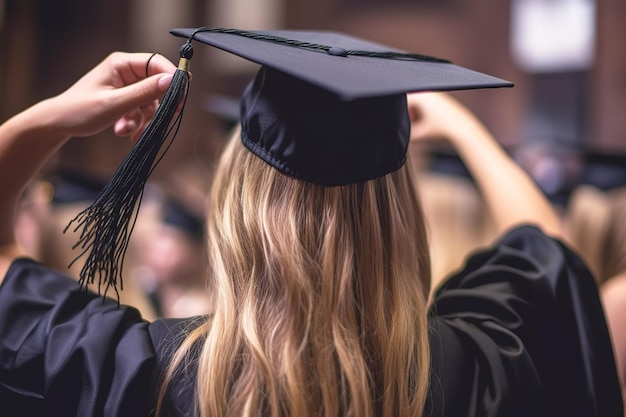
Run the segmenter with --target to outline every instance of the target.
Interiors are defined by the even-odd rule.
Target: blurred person
[[[563,223],[565,231],[565,237],[572,246],[577,250],[592,272],[599,286],[603,284],[609,277],[606,272],[606,258],[607,254],[605,250],[607,235],[610,225],[610,208],[609,199],[606,192],[592,185],[582,184],[574,188],[563,214]]]
[[[159,208],[159,213],[151,228],[141,235],[142,241],[136,245],[142,248],[138,253],[132,274],[138,279],[150,297],[160,317],[185,317],[208,314],[211,310],[210,292],[207,288],[206,263],[206,195],[208,195],[208,180],[211,176],[209,168],[192,160],[181,163],[174,173],[159,181],[159,186],[163,195]]]
[[[29,185],[27,193],[20,203],[16,218],[16,233],[21,244],[29,255],[43,264],[77,279],[84,260],[79,258],[69,267],[77,255],[74,249],[75,237],[65,229],[71,219],[97,197],[104,183],[84,173],[57,171],[35,180]],[[128,272],[129,279],[125,281],[124,289],[119,294],[121,303],[132,305],[138,309],[146,320],[154,320],[157,316],[156,311],[136,279]],[[137,223],[133,242],[130,246],[125,264],[126,271],[130,272],[139,258],[141,252],[134,243],[140,239],[144,225],[150,223],[151,210],[146,202]],[[98,293],[98,287],[90,283],[90,289]]]
[[[462,267],[467,257],[471,252],[492,242],[497,236],[492,230],[489,216],[481,196],[475,186],[469,179],[457,175],[441,173],[427,167],[416,171],[417,184],[424,209],[425,220],[428,232],[432,274],[434,282],[443,282],[445,278]]]

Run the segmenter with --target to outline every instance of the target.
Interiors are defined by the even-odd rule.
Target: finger
[[[118,119],[114,125],[114,130],[117,136],[139,136],[151,121],[158,107],[158,103],[154,101],[150,104],[137,109],[134,109]]]
[[[133,132],[130,136],[130,140],[133,145],[140,139],[146,128],[148,124],[146,123],[145,123]]]
[[[114,131],[116,135],[123,137],[134,135],[137,131],[146,127],[147,123],[154,113],[154,108],[156,108],[156,103],[154,103],[150,106],[145,106],[145,108],[140,108],[134,109],[124,115],[115,122],[114,127]]]
[[[141,108],[147,106],[152,106],[155,102],[161,98],[172,80],[172,75],[157,75],[124,87],[109,91],[110,101],[118,114],[125,114],[130,112],[134,109]]]
[[[112,56],[112,63],[116,71],[119,75],[124,85],[129,85],[152,76],[163,74],[171,74],[175,72],[176,66],[163,56],[159,54],[141,53],[119,53]]]
[[[116,136],[123,137],[127,137],[132,135],[136,131],[138,127],[138,123],[136,119],[132,118],[122,117],[115,122],[113,129]]]
[[[172,73],[176,70],[176,66],[169,60],[163,56],[157,53],[158,54],[150,54],[146,59],[144,55],[138,58],[144,58],[144,71],[143,75],[148,77],[154,75],[164,73]],[[138,60],[141,62],[141,59]]]
[[[148,126],[152,119],[155,113],[157,106],[154,102],[152,106],[147,106],[141,109],[142,118],[140,118],[141,122],[137,127],[135,131],[131,134],[130,139],[133,144],[139,139]]]

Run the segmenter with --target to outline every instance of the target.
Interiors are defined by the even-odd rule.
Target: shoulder
[[[512,290],[517,296],[532,297],[534,303],[538,302],[550,305],[552,299],[559,295],[559,282],[568,281],[573,284],[591,288],[593,292],[597,292],[595,282],[589,271],[577,255],[559,240],[548,236],[535,226],[525,225],[511,230],[490,246],[474,253],[470,256],[461,270],[450,278],[442,287],[437,295],[440,297],[452,290],[462,289],[496,290],[501,293]],[[570,275],[564,274],[565,270],[574,273],[575,279]]]
[[[184,366],[179,367],[177,372],[169,374],[168,369],[176,352],[190,333],[207,322],[208,316],[198,316],[184,319],[160,319],[150,324],[149,331],[156,353],[157,360],[156,365],[155,380],[156,384],[153,390],[154,397],[158,399],[159,393],[163,388],[162,383],[166,383],[162,404],[163,410],[162,415],[192,416],[195,402],[195,392],[199,351],[201,342],[192,347],[186,354]]]
[[[3,283],[4,279],[11,267],[15,260],[19,259],[26,256],[25,252],[20,246],[15,244],[11,244],[0,248],[0,285]]]
[[[83,407],[86,415],[145,415],[146,408],[151,407],[155,384],[159,383],[173,353],[192,328],[201,322],[200,318],[180,320],[160,320],[150,323],[146,322],[135,308],[118,304],[116,300],[99,296],[81,289],[76,281],[60,272],[23,257],[12,262],[0,292],[0,358],[0,384],[10,391],[0,391],[0,398],[11,391],[10,404],[26,401],[43,406],[42,399],[62,415],[74,415],[78,406]],[[176,385],[179,393],[194,392],[186,388],[195,380],[190,376]],[[173,401],[177,406],[194,403],[192,396],[185,401]]]
[[[451,278],[438,292],[431,312],[433,368],[441,379],[444,392],[469,391],[465,394],[469,402],[497,388],[488,405],[495,410],[510,410],[505,415],[527,415],[614,416],[621,412],[619,389],[606,322],[595,281],[586,267],[568,247],[531,226],[523,226],[510,231],[491,247],[472,255],[460,272]],[[458,385],[459,374],[472,376],[464,384]],[[517,414],[511,410],[527,410],[527,414]]]
[[[603,299],[605,303],[611,303],[616,302],[620,304],[626,303],[626,272],[612,277],[604,283],[601,287],[601,291]]]

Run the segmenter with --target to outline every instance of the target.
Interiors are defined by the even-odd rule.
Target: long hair
[[[323,187],[298,180],[280,173],[246,150],[235,137],[225,151],[219,164],[212,190],[208,228],[210,271],[210,288],[214,296],[215,312],[204,325],[190,334],[174,356],[169,377],[185,362],[192,346],[199,346],[196,405],[199,416],[311,416],[400,417],[421,415],[427,395],[430,362],[426,308],[430,282],[430,266],[426,236],[420,206],[408,166],[381,178],[363,183],[337,187]]]
[[[606,270],[614,251],[607,252],[607,244],[611,231],[611,214],[610,200],[606,192],[590,185],[579,185],[572,193],[565,215],[565,223],[568,241],[578,252],[580,256],[586,263],[592,273],[598,285],[602,285],[610,276],[606,275]]]
[[[607,228],[607,234],[603,247],[603,266],[602,273],[606,280],[618,275],[626,272],[626,224],[624,221],[624,215],[626,212],[626,187],[619,187],[612,190],[608,193],[609,205],[609,224]]]

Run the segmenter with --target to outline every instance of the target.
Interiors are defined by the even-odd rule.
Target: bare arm
[[[13,220],[15,208],[22,189],[48,159],[71,137],[93,135],[113,125],[115,134],[136,140],[147,125],[157,106],[157,101],[163,94],[171,80],[171,75],[176,69],[174,65],[162,56],[156,56],[150,61],[149,78],[145,75],[146,64],[151,54],[142,53],[132,54],[114,52],[62,94],[40,102],[18,114],[0,125],[0,214],[0,284],[12,260],[23,253],[15,240]]]
[[[411,139],[416,140],[442,138],[451,144],[465,164],[473,177],[490,211],[499,234],[515,226],[526,223],[538,226],[546,233],[557,237],[561,237],[561,227],[559,218],[548,200],[532,180],[506,153],[478,118],[457,100],[444,93],[415,93],[408,95],[409,109],[412,121]]]

